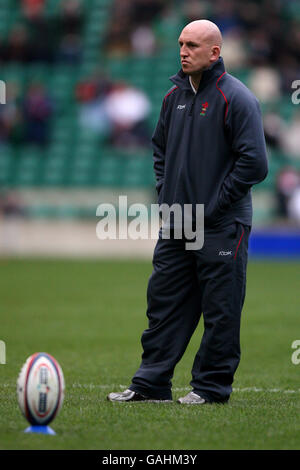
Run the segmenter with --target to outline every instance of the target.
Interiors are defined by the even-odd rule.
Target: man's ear
[[[219,58],[220,54],[220,47],[216,45],[217,46],[213,46],[211,50],[211,59],[212,61],[216,61]]]

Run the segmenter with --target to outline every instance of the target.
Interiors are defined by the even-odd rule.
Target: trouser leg
[[[196,355],[192,370],[192,379],[191,384],[194,391],[210,401],[227,401],[231,393],[234,375],[240,360],[240,319],[245,296],[246,273],[249,227],[243,227],[240,223],[226,228],[220,232],[209,233],[205,234],[205,244],[202,252],[197,253],[197,269],[199,282],[203,289],[202,306],[204,321],[204,332],[199,350]]]
[[[171,380],[175,366],[182,356],[197,325],[201,314],[200,293],[197,282],[195,258],[186,250],[183,240],[169,240],[159,239],[154,252],[153,263],[153,271],[149,281],[147,292],[147,299],[148,303],[147,314],[149,321],[149,325],[142,335],[143,352],[141,365],[132,380],[131,389],[154,398],[171,399]]]

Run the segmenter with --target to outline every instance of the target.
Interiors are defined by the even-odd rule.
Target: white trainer
[[[177,402],[181,404],[203,404],[208,403],[206,400],[192,391],[185,396],[178,399]]]
[[[129,389],[126,390],[122,392],[115,392],[109,393],[108,397],[107,395],[107,400],[114,402],[149,402],[156,403],[167,402],[171,402],[172,400],[157,399],[149,397],[147,397]]]

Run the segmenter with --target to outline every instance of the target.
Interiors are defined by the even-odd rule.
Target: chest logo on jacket
[[[208,106],[208,102],[204,102],[206,103],[202,103],[202,108],[200,114],[200,116],[205,116],[206,114],[206,113]]]
[[[186,105],[187,104],[181,105],[179,104],[177,107],[177,109],[185,109]]]

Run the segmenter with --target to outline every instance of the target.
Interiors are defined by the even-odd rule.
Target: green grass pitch
[[[292,363],[292,342],[300,337],[299,307],[300,277],[298,263],[249,262],[246,303],[243,311],[241,336],[242,358],[234,383],[234,390],[229,404],[185,407],[176,403],[154,404],[145,403],[127,404],[106,402],[106,394],[127,385],[139,365],[141,353],[140,337],[147,324],[145,312],[147,283],[152,267],[150,261],[134,261],[10,260],[0,261],[0,340],[5,341],[7,349],[7,364],[0,366],[0,449],[235,449],[300,449],[300,366]],[[51,425],[57,431],[57,436],[26,435],[22,431],[28,426],[18,407],[16,396],[16,380],[20,369],[27,357],[37,351],[44,351],[54,355],[63,368],[66,382],[65,402],[59,415]],[[183,358],[176,368],[173,380],[174,400],[187,392],[193,358],[202,337],[202,320]]]

